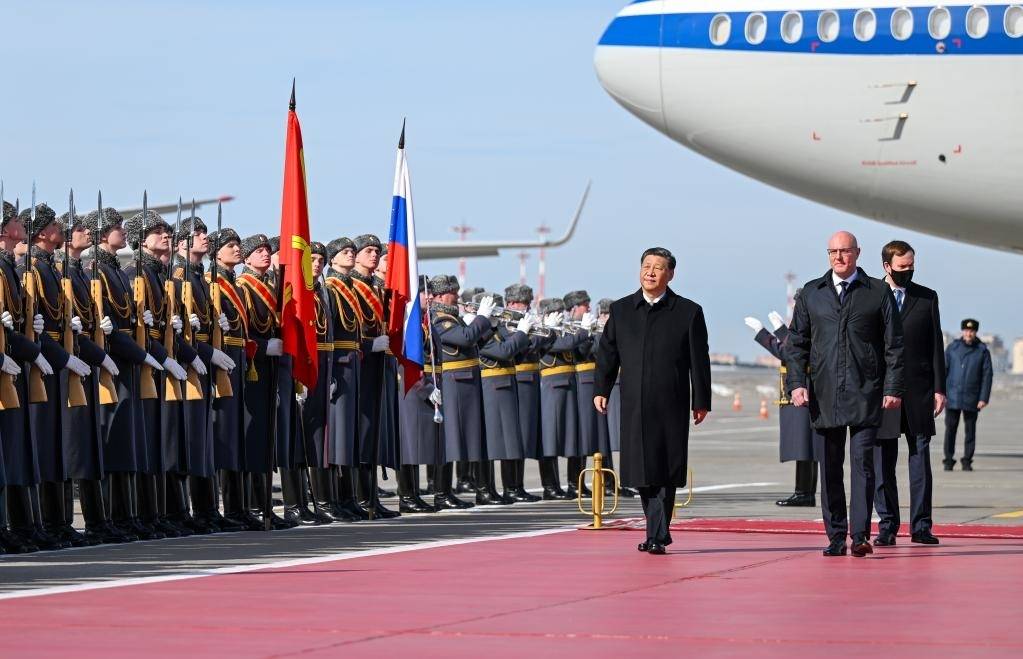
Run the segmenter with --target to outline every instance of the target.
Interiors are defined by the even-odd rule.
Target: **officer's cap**
[[[967,329],[976,331],[979,330],[979,321],[971,318],[967,318],[962,321],[961,326],[962,331]]]
[[[241,255],[243,260],[248,258],[252,253],[261,247],[270,247],[269,238],[263,234],[256,234],[251,236],[250,236],[241,241]]]
[[[349,237],[341,237],[330,241],[327,245],[327,260],[332,261],[337,254],[343,250],[348,248],[355,249],[355,244]]]
[[[567,308],[571,308],[582,304],[586,304],[590,302],[590,297],[585,290],[580,290],[578,291],[572,291],[564,296],[564,303]]]
[[[40,232],[50,224],[58,221],[54,210],[44,203],[39,203],[36,207],[35,219],[33,223],[31,216],[31,208],[24,209],[20,212],[19,217],[26,228],[28,235],[30,241],[35,239]]]
[[[542,315],[555,312],[563,312],[566,308],[564,300],[557,298],[545,298],[539,302],[539,310]]]
[[[142,224],[143,215],[141,212],[129,218],[124,224],[124,227],[129,245],[134,249],[138,249],[141,242],[145,237],[140,235]],[[145,223],[146,231],[146,236],[161,227],[168,233],[173,235],[173,227],[168,223],[156,212],[152,210],[147,210]]]
[[[451,293],[458,293],[459,285],[457,278],[452,275],[437,275],[431,279],[429,285],[433,295],[441,295]]]
[[[529,286],[521,284],[514,284],[507,287],[504,292],[504,298],[509,303],[522,303],[529,304],[532,300],[534,296],[532,290]]]
[[[353,242],[356,252],[360,252],[367,247],[377,247],[378,249],[383,248],[378,237],[372,234],[364,234],[356,237]]]

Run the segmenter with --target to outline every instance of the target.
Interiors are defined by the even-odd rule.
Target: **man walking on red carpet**
[[[686,484],[689,423],[687,419],[690,408],[695,424],[701,423],[711,409],[711,382],[707,330],[702,309],[698,304],[674,293],[668,286],[674,275],[676,259],[666,248],[650,248],[641,255],[640,290],[611,304],[610,311],[597,352],[594,405],[600,413],[606,414],[608,398],[616,381],[620,379],[621,403],[621,484],[639,489],[646,520],[647,538],[637,549],[654,554],[664,554],[666,545],[672,542],[669,530],[676,489]]]

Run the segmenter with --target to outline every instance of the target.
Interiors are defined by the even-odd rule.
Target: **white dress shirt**
[[[650,298],[644,290],[643,296],[646,301],[648,305],[652,306],[660,301],[664,297],[665,293],[663,293],[655,298]]]
[[[842,289],[841,282],[845,281],[849,285],[857,279],[858,271],[854,271],[848,278],[844,279],[840,278],[833,271],[832,274],[833,285],[840,298],[842,295]]]

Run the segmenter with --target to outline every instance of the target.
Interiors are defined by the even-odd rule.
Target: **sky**
[[[454,240],[453,225],[475,226],[471,239],[529,239],[542,222],[558,234],[566,227],[588,179],[594,186],[575,239],[548,254],[547,295],[585,288],[593,298],[624,296],[637,288],[639,254],[653,244],[670,248],[680,260],[672,288],[704,305],[713,351],[737,353],[746,360],[761,355],[742,319],[784,309],[786,272],[808,281],[827,271],[826,240],[839,228],[855,232],[863,249],[861,264],[870,275],[881,273],[879,248],[894,237],[910,241],[917,251],[917,281],[939,290],[944,328],[957,332],[961,318],[971,316],[1009,341],[1023,334],[1023,258],[881,225],[777,191],[693,154],[645,125],[614,103],[596,80],[592,60],[598,37],[626,0],[568,0],[241,2],[10,2],[0,8],[2,70],[0,140],[6,195],[26,205],[35,179],[41,200],[64,212],[69,187],[87,201],[101,188],[106,204],[137,207],[144,188],[153,202],[231,194],[223,220],[242,234],[278,233],[287,104],[294,76],[304,140],[313,239],[324,240],[370,232],[387,235],[396,143],[403,118],[408,119],[407,148],[419,240]],[[518,280],[519,258],[513,250],[499,257],[469,260],[467,284],[499,290]],[[456,273],[454,260],[421,263],[422,273]],[[536,286],[536,253],[528,261],[529,283]]]

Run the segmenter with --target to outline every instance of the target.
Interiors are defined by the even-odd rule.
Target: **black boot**
[[[339,466],[333,484],[336,489],[335,498],[337,505],[332,508],[331,514],[337,518],[346,521],[364,521],[369,519],[369,512],[359,504],[358,491],[358,468],[349,466]]]
[[[137,495],[136,524],[142,538],[149,540],[167,538],[167,534],[156,524],[158,516],[157,491],[155,475],[142,473],[133,474],[133,481]]]
[[[457,477],[457,482],[454,488],[454,493],[458,494],[469,493],[474,493],[476,489],[475,483],[473,481],[471,463],[464,461],[458,461],[455,467],[455,474]]]
[[[403,465],[397,472],[399,503],[399,509],[401,513],[429,513],[436,512],[435,508],[424,501],[419,495],[415,476],[419,466]]]
[[[64,483],[48,481],[40,484],[38,489],[41,515],[41,528],[45,534],[53,537],[66,547],[81,547],[87,544],[85,538],[71,527],[66,525],[65,504],[65,492]]]
[[[83,479],[78,481],[78,492],[81,509],[85,524],[85,529],[83,536],[91,545],[106,544],[116,544],[126,542],[126,538],[115,530],[110,524],[106,516],[103,498],[103,490],[101,481]]]
[[[265,530],[266,517],[269,516],[271,530],[286,530],[298,526],[297,522],[286,520],[278,515],[273,509],[266,510],[267,492],[272,486],[269,475],[264,473],[251,473],[253,499],[249,506],[250,510],[258,511],[257,515],[261,518]]]
[[[6,486],[0,488],[0,549],[0,553],[15,554],[29,553],[39,551],[37,546],[6,528],[10,526],[17,526],[14,520],[17,516],[8,517],[8,490],[21,486]]]
[[[427,486],[424,491],[419,492],[423,495],[431,495],[436,493],[435,485],[436,475],[436,465],[426,465],[427,481]]]
[[[136,532],[133,522],[135,515],[134,511],[136,495],[129,472],[117,472],[108,474],[107,481],[109,496],[110,525],[129,541],[137,541],[143,538]]]
[[[541,457],[538,462],[543,488],[542,498],[545,500],[565,500],[569,498],[566,492],[560,488],[558,477],[557,457]]]
[[[328,514],[328,507],[321,508],[317,503],[312,491],[312,482],[311,475],[313,468],[299,468],[300,501],[303,508],[310,511],[313,517],[316,521],[317,525],[324,525],[333,523],[334,519]]]
[[[436,491],[434,497],[434,507],[438,510],[445,510],[454,509],[458,510],[472,508],[474,504],[460,499],[455,496],[452,489],[452,483],[454,468],[454,464],[449,462],[435,469],[435,475],[434,486]]]
[[[359,501],[359,505],[369,512],[372,520],[379,519],[387,519],[398,517],[401,513],[386,508],[381,504],[377,495],[379,491],[375,480],[376,466],[362,465],[357,470],[357,490]]]
[[[579,477],[586,463],[586,456],[567,457],[567,472],[568,486],[566,492],[569,498],[574,499],[581,495],[582,497],[587,498],[592,496],[592,492],[586,487],[585,480],[582,481],[581,489],[577,489],[580,481]]]
[[[296,525],[309,526],[316,525],[320,523],[314,516],[311,511],[306,508],[301,493],[302,487],[300,469],[281,469],[281,476],[282,491],[284,502],[284,519]]]
[[[542,497],[529,493],[524,487],[524,481],[525,459],[502,461],[502,481],[507,482],[506,478],[511,478],[511,489],[510,494],[506,488],[506,496],[510,495],[515,501],[522,502],[533,502],[540,501]],[[508,471],[506,476],[505,467],[505,463],[509,463]]]
[[[497,493],[494,481],[493,461],[488,461],[472,462],[472,470],[474,481],[476,485],[476,505],[507,505],[511,502],[504,499],[501,495]]]
[[[246,480],[244,472],[223,470],[221,478],[223,491],[224,513],[225,519],[247,531],[263,531],[263,522],[251,514],[246,504]]]

